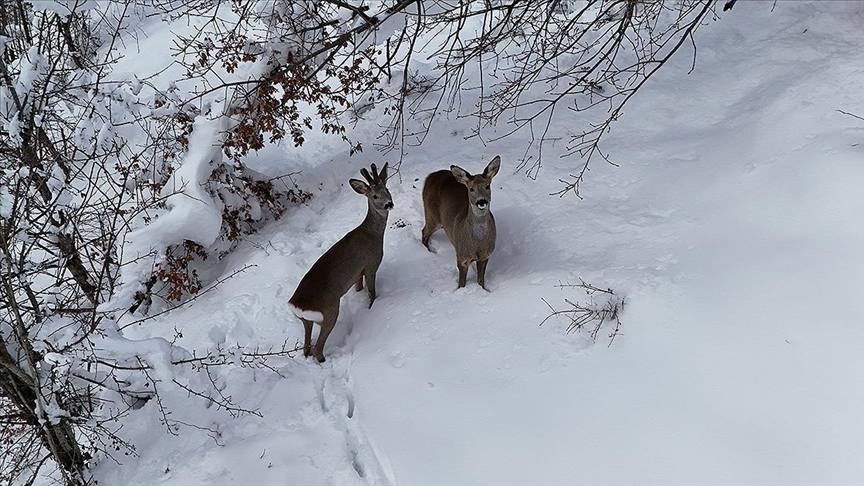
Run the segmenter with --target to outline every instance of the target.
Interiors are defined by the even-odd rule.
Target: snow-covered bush
[[[286,204],[306,197],[302,191],[287,193],[274,190],[272,182],[245,170],[241,162],[222,163],[219,133],[193,129],[209,125],[200,107],[183,100],[173,81],[161,86],[127,73],[111,72],[120,58],[116,45],[134,21],[154,12],[153,7],[131,3],[62,2],[33,4],[21,1],[4,4],[0,21],[0,186],[0,382],[4,419],[22,430],[4,450],[1,475],[16,482],[44,474],[68,484],[88,484],[87,465],[115,453],[135,453],[117,434],[117,419],[158,396],[157,385],[195,391],[204,399],[233,410],[227,399],[206,392],[213,384],[192,374],[192,354],[166,341],[131,342],[124,337],[115,320],[131,307],[141,307],[136,295],[179,299],[202,288],[185,252],[204,258],[215,250],[218,256],[267,217],[278,217]],[[210,247],[197,242],[201,235],[193,226],[191,236],[154,233],[178,205],[178,195],[189,196],[195,189],[213,229]],[[255,356],[257,351],[238,350],[237,356]],[[284,347],[266,352],[286,354],[293,350]],[[210,360],[212,354],[205,352],[194,360]],[[159,281],[165,288],[151,289]]]

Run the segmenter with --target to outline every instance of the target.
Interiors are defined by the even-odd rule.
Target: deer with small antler
[[[360,171],[366,182],[350,178],[349,183],[354,191],[366,197],[368,202],[367,214],[362,223],[343,237],[317,260],[302,279],[288,303],[290,309],[303,323],[305,332],[304,345],[304,356],[314,355],[319,362],[324,362],[324,345],[337,320],[341,298],[353,286],[360,292],[366,286],[370,308],[376,297],[376,274],[383,257],[383,239],[389,212],[393,207],[392,197],[386,186],[388,166],[386,162],[379,174],[375,164],[371,164],[371,173],[364,168]],[[311,345],[313,323],[317,323],[321,328],[314,350]]]

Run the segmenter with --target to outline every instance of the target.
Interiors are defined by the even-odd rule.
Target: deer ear
[[[470,174],[463,169],[455,165],[451,165],[450,169],[452,174],[456,179],[456,180],[464,185],[470,182]]]
[[[362,195],[365,195],[369,193],[371,189],[367,184],[359,180],[355,179],[349,179],[349,183],[355,192]]]
[[[491,179],[498,173],[500,166],[500,156],[495,156],[490,162],[484,170],[483,174],[486,179]]]

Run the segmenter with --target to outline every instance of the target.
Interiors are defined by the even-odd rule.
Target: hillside
[[[240,367],[216,376],[218,388],[257,415],[232,416],[180,392],[161,396],[173,420],[192,425],[167,434],[159,408],[151,402],[124,419],[122,433],[137,446],[137,455],[98,465],[94,475],[104,485],[559,484],[863,484],[864,475],[864,122],[839,110],[864,117],[864,4],[857,2],[781,2],[741,2],[697,33],[695,69],[687,52],[674,59],[633,99],[603,145],[618,167],[595,160],[578,197],[553,195],[577,163],[549,155],[535,179],[516,169],[529,135],[523,132],[491,144],[467,138],[472,122],[453,118],[434,125],[423,146],[411,147],[389,186],[395,202],[385,237],[385,257],[378,274],[378,300],[367,310],[365,294],[350,293],[343,299],[339,323],[328,341],[324,365],[299,357],[271,361],[276,372]],[[302,341],[302,326],[285,305],[303,274],[327,248],[362,220],[366,202],[345,183],[363,167],[395,158],[370,149],[350,157],[342,141],[311,134],[303,147],[269,146],[247,162],[263,174],[284,174],[286,160],[301,171],[294,179],[315,196],[240,245],[223,263],[222,278],[250,265],[189,305],[125,332],[130,339],[163,337],[189,349],[207,349],[222,344],[264,348]],[[420,192],[424,175],[454,163],[476,174],[497,154],[503,167],[494,181],[492,205],[499,237],[487,274],[488,293],[475,284],[472,270],[467,288],[457,290],[454,251],[441,231],[432,238],[433,254],[418,242],[423,220]],[[605,326],[595,342],[585,333],[567,333],[567,319],[544,319],[568,299],[586,304],[604,298],[573,287],[580,279],[625,298],[621,332],[610,346]],[[359,122],[351,137],[372,142],[380,129],[374,118]],[[550,135],[564,137],[581,122],[578,113],[555,122]],[[164,43],[167,35],[154,27],[148,38]]]

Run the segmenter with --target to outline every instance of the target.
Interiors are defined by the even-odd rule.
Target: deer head
[[[481,174],[472,175],[460,167],[451,164],[450,170],[457,181],[468,188],[468,193],[469,205],[473,214],[478,217],[481,217],[488,213],[491,200],[491,180],[497,174],[500,167],[500,157],[496,156],[486,167]]]
[[[382,215],[387,213],[393,206],[392,196],[386,186],[387,178],[388,163],[385,164],[379,173],[374,162],[371,166],[371,173],[363,167],[360,172],[367,182],[356,179],[350,179],[349,183],[355,192],[364,195],[368,198],[371,209]]]

